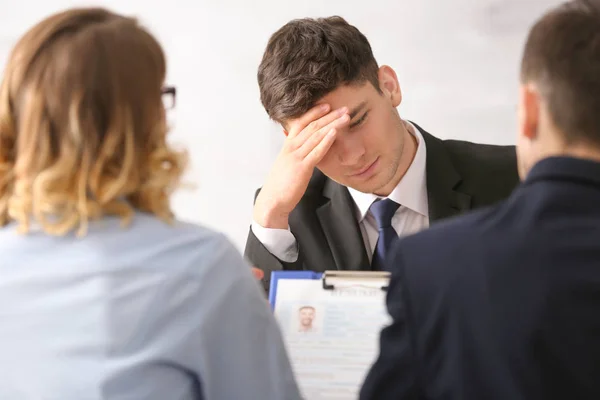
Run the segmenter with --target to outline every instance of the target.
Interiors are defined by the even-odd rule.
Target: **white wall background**
[[[135,15],[154,32],[164,46],[169,62],[168,81],[178,88],[177,108],[170,117],[174,124],[172,142],[188,147],[193,162],[187,180],[197,185],[197,189],[179,191],[174,200],[175,209],[180,218],[202,223],[225,232],[242,251],[251,217],[253,194],[266,175],[284,137],[270,120],[260,105],[256,71],[269,35],[292,18],[340,15],[356,26],[369,38],[378,62],[392,66],[398,74],[405,95],[399,111],[403,117],[417,122],[438,137],[501,144],[514,144],[516,93],[521,48],[530,24],[548,7],[558,4],[559,0],[290,0],[173,0],[160,2],[151,0],[100,0],[95,2],[72,0],[0,0],[0,62],[3,68],[12,45],[30,26],[48,14],[71,6],[102,5],[119,12]]]

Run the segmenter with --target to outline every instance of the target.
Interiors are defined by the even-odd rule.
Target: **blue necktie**
[[[371,265],[373,271],[387,271],[391,268],[386,267],[386,257],[389,253],[394,242],[398,240],[398,235],[391,224],[392,218],[399,207],[399,204],[389,199],[385,199],[376,201],[371,205],[370,210],[377,223],[379,235],[373,256]]]

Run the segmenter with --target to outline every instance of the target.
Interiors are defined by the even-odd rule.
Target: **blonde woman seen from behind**
[[[296,399],[300,398],[278,327],[248,266],[225,237],[205,228],[175,220],[168,202],[184,167],[184,155],[167,146],[164,95],[174,96],[175,91],[164,86],[166,65],[163,51],[153,36],[134,20],[102,9],[73,9],[50,16],[29,30],[19,41],[10,56],[0,91],[0,353],[0,398],[81,400],[138,399],[154,400],[205,399]]]

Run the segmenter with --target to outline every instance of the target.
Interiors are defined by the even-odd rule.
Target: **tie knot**
[[[376,221],[380,230],[385,228],[391,226],[392,218],[399,206],[401,206],[397,203],[389,199],[385,199],[376,201],[370,206],[370,210]]]

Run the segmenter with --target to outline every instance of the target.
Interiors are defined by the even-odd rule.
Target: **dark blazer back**
[[[395,322],[381,334],[381,355],[366,380],[361,398],[382,400],[412,398],[477,400],[482,399],[600,399],[600,164],[570,158],[551,158],[537,164],[527,179],[505,203],[454,220],[450,220],[401,241],[393,257],[394,276],[388,294],[388,308]]]

